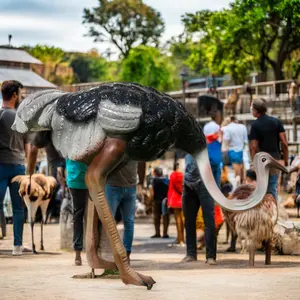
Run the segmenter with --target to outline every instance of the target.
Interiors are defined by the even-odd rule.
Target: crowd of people
[[[25,217],[23,201],[18,192],[18,183],[11,183],[12,178],[18,175],[33,174],[36,170],[39,149],[45,149],[49,166],[50,175],[56,178],[58,183],[57,192],[68,190],[72,196],[74,211],[74,229],[73,246],[75,254],[75,265],[82,265],[81,253],[84,247],[83,237],[84,217],[88,199],[88,193],[85,181],[87,166],[83,163],[63,158],[56,150],[51,141],[51,132],[40,132],[23,135],[11,129],[21,97],[22,83],[11,80],[2,83],[1,90],[3,102],[0,112],[0,217],[3,212],[3,201],[7,188],[9,188],[13,213],[13,228],[14,234],[13,255],[22,255],[23,249],[23,228]],[[152,175],[147,178],[147,184],[152,191],[153,197],[153,209],[155,233],[151,238],[169,238],[168,231],[170,220],[170,214],[174,215],[177,231],[176,243],[181,246],[186,244],[186,255],[183,261],[188,262],[197,260],[197,222],[200,207],[204,224],[206,255],[206,262],[211,265],[216,264],[217,244],[217,235],[219,228],[218,218],[222,218],[221,208],[215,206],[214,200],[210,195],[205,186],[200,175],[195,159],[188,153],[185,157],[185,170],[180,170],[180,163],[175,163],[173,171],[168,178],[160,167],[155,168]],[[278,119],[267,115],[266,101],[262,99],[254,99],[251,105],[252,114],[257,119],[253,122],[249,136],[246,127],[233,116],[223,121],[219,111],[212,113],[212,120],[204,126],[203,131],[206,137],[210,161],[215,180],[225,196],[229,196],[233,186],[224,174],[228,174],[228,167],[232,166],[236,181],[235,186],[245,183],[255,183],[255,173],[251,166],[249,170],[244,169],[244,159],[245,147],[249,145],[252,162],[256,152],[263,151],[268,153],[278,160],[282,160],[284,165],[288,166],[288,146],[283,125]],[[136,194],[136,187],[138,182],[137,163],[130,161],[116,169],[108,176],[106,185],[105,192],[112,214],[116,217],[117,212],[120,211],[124,227],[124,236],[123,241],[129,261],[133,243]],[[271,172],[269,180],[268,192],[273,194],[277,198],[278,173]],[[230,251],[235,250],[236,237],[233,236]],[[56,202],[52,201],[52,209],[55,210]],[[161,218],[163,222],[163,230],[161,233]]]

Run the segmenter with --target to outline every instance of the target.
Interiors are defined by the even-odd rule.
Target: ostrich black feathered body
[[[119,137],[127,141],[127,154],[130,159],[137,160],[150,160],[158,158],[167,150],[171,148],[178,148],[190,153],[194,151],[200,151],[206,147],[205,137],[200,127],[194,118],[189,114],[181,103],[164,94],[159,92],[152,88],[130,83],[107,83],[89,90],[72,93],[66,93],[54,90],[41,92],[31,95],[22,102],[18,110],[15,125],[20,131],[41,130],[53,130],[53,142],[55,146],[64,156],[73,159],[79,159],[83,157],[89,152],[94,151],[107,136]]]

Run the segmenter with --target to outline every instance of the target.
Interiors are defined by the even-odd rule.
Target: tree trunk
[[[273,70],[275,78],[276,81],[283,80],[284,80],[284,74],[282,70],[283,65],[283,61],[282,63],[278,61],[273,67]],[[281,86],[280,84],[276,84],[276,95],[278,95],[282,92],[281,90]]]
[[[276,81],[283,80],[284,80],[284,75],[282,69],[282,65],[283,64],[277,63],[275,67],[273,68],[275,79]]]

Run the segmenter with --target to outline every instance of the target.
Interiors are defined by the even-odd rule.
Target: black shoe
[[[188,255],[180,262],[190,262],[197,261],[197,258],[194,256],[188,256]]]
[[[169,237],[168,233],[167,235],[163,235],[162,239],[163,238],[164,238],[168,239]]]
[[[156,235],[151,236],[151,238],[161,238],[161,235],[160,235],[154,234]]]
[[[236,251],[236,249],[231,247],[230,247],[225,251],[228,252],[235,253]]]

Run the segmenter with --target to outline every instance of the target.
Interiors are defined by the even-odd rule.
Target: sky
[[[8,35],[12,34],[12,45],[15,46],[43,44],[52,45],[63,48],[66,51],[87,51],[92,48],[97,48],[101,54],[109,47],[114,51],[116,51],[114,47],[108,43],[94,43],[92,38],[83,36],[88,32],[88,27],[82,24],[83,9],[97,6],[98,0],[49,0],[0,0],[1,4],[0,15],[0,45],[8,44]],[[162,38],[163,42],[170,38],[179,34],[183,31],[183,27],[181,23],[181,15],[186,12],[193,13],[198,10],[207,9],[216,10],[228,7],[230,0],[160,0],[145,0],[143,1],[161,13],[166,25],[165,33]]]

